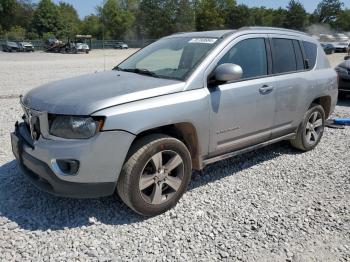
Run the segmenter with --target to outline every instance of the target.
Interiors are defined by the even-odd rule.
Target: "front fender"
[[[210,123],[209,118],[209,91],[205,88],[200,89],[191,90],[142,100],[128,103],[105,109],[94,113],[95,116],[105,116],[106,118],[103,129],[106,131],[111,130],[123,130],[136,135],[148,130],[163,126],[180,123],[189,123],[193,125],[197,131],[198,139],[201,146],[202,154],[207,154],[209,142],[209,127]]]

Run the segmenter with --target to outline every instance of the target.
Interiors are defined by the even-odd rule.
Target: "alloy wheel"
[[[180,155],[176,152],[169,150],[164,151],[160,151],[151,157],[146,164],[143,169],[140,177],[139,186],[140,193],[143,198],[147,203],[156,205],[165,203],[169,200],[174,196],[181,186],[184,175],[184,164],[182,159]]]
[[[310,116],[307,123],[305,133],[306,142],[310,145],[313,145],[318,142],[319,139],[323,131],[323,119],[321,113],[317,111],[314,111]]]

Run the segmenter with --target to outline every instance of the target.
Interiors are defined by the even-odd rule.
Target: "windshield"
[[[146,74],[153,77],[165,78],[183,80],[189,75],[204,58],[213,47],[217,45],[218,39],[216,38],[202,38],[180,37],[175,37],[169,38],[162,39],[148,46],[136,53],[120,64],[114,69],[118,70],[132,72],[142,74]]]

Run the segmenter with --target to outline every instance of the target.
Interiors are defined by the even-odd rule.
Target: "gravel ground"
[[[16,119],[21,115],[17,95],[37,85],[53,80],[103,69],[103,57],[101,52],[95,51],[88,55],[34,54],[0,54],[0,247],[0,261],[99,261],[152,260],[211,261],[215,260],[274,261],[350,261],[350,128],[340,129],[326,129],[323,140],[315,150],[307,153],[299,153],[284,142],[253,152],[208,166],[202,175],[194,175],[189,190],[175,208],[160,216],[145,219],[132,212],[118,199],[111,197],[94,200],[77,200],[58,198],[36,190],[19,172],[10,149],[9,134]],[[106,53],[106,65],[110,68],[131,51],[113,51]],[[339,102],[334,116],[350,117],[350,98]],[[330,56],[333,65],[341,61],[340,55]]]

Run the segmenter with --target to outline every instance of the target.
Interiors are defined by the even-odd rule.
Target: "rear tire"
[[[175,206],[178,201],[186,191],[191,177],[192,166],[191,165],[191,156],[186,146],[180,141],[172,137],[160,134],[155,134],[139,139],[131,148],[120,175],[117,186],[117,191],[124,203],[136,212],[145,216],[154,216],[162,213]]]
[[[309,151],[313,149],[317,146],[321,139],[323,135],[325,124],[325,114],[324,110],[322,106],[317,104],[312,104],[308,111],[306,113],[302,122],[298,128],[296,138],[290,141],[292,146],[302,151]]]

